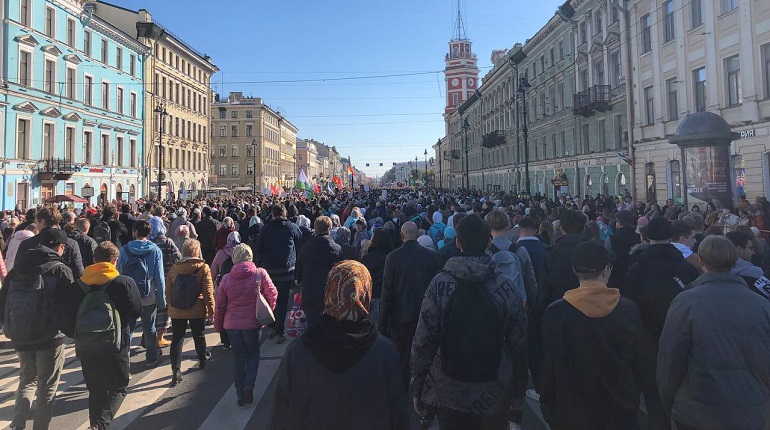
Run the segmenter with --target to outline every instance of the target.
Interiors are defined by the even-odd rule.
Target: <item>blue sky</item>
[[[275,109],[279,110],[299,128],[299,137],[314,139],[337,147],[343,156],[350,156],[356,166],[371,176],[382,174],[395,162],[421,158],[444,133],[442,114],[445,105],[443,73],[444,59],[453,30],[457,7],[457,0],[393,0],[376,2],[369,0],[281,0],[273,2],[248,0],[107,0],[124,7],[149,10],[156,19],[198,50],[210,55],[221,71],[212,80],[214,91],[226,96],[231,90],[262,98]],[[508,48],[532,36],[553,14],[560,1],[463,0],[462,9],[466,32],[478,57],[481,77],[489,70],[491,50]],[[409,75],[384,78],[305,82],[300,81],[400,74]]]

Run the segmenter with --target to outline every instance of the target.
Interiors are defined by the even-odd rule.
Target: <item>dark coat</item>
[[[61,261],[70,268],[75,279],[79,278],[82,274],[84,268],[79,245],[75,240],[68,238],[64,253],[61,257]],[[41,239],[40,233],[51,227],[45,227],[36,235],[21,242],[15,258],[14,266],[19,264],[20,260],[23,259],[27,251],[40,245]]]
[[[126,244],[132,240],[132,234],[133,226],[136,220],[129,214],[125,213],[121,213],[119,217],[119,221],[125,226],[126,232],[120,237],[120,241],[122,244]]]
[[[423,297],[428,286],[433,278],[441,268],[437,253],[422,246],[415,240],[405,241],[401,247],[388,254],[384,269],[379,321],[378,325],[380,332],[387,333],[390,324],[406,322],[414,322],[418,320]]]
[[[518,245],[526,249],[529,255],[534,272],[535,278],[538,282],[540,276],[541,268],[543,259],[546,253],[551,248],[540,240],[536,238],[531,238],[536,240],[527,239],[523,240],[520,238],[517,242]]]
[[[151,240],[161,249],[163,260],[164,276],[167,276],[170,272],[172,266],[182,257],[181,252],[173,241],[164,235],[159,235]]]
[[[461,255],[460,249],[456,247],[456,238],[446,241],[444,245],[438,252],[442,265],[446,263],[450,258]]]
[[[633,246],[641,243],[641,238],[632,227],[622,227],[615,232],[615,234],[606,239],[605,246],[617,255],[617,259],[613,263],[613,268],[608,282],[608,286],[614,288],[622,289],[630,263],[630,251]]]
[[[218,226],[211,217],[205,217],[195,225],[196,231],[198,235],[198,239],[201,245],[201,250],[205,261],[209,264],[213,261],[216,251],[214,244],[214,239]]]
[[[123,223],[113,218],[104,217],[100,220],[105,222],[109,225],[110,229],[111,237],[110,241],[119,248],[127,242],[123,243],[121,238],[129,236],[129,231]]]
[[[673,299],[660,340],[660,348],[658,356],[657,381],[663,405],[674,420],[697,429],[766,429],[770,419],[770,304],[762,297],[751,291],[739,276],[726,273],[707,273],[700,276],[693,285]]]
[[[69,238],[75,240],[78,245],[84,267],[86,267],[93,264],[93,257],[97,244],[95,240],[82,232],[77,230],[74,230],[67,234]]]
[[[293,278],[296,262],[296,243],[301,237],[301,233],[299,229],[296,225],[285,218],[273,218],[265,223],[260,232],[256,248],[254,251],[262,267],[270,274],[274,281],[282,281],[281,277]]]
[[[563,298],[555,302],[546,309],[542,323],[544,355],[539,391],[542,413],[552,430],[633,430],[637,428],[636,416],[640,398],[640,390],[636,382],[641,375],[640,356],[640,338],[643,329],[642,320],[637,306],[631,300],[621,297],[616,306],[606,317],[590,318]]]
[[[304,309],[319,313],[323,310],[327,276],[332,267],[338,262],[342,260],[342,254],[341,247],[333,241],[329,235],[317,237],[312,237],[300,252],[295,273],[301,287]]]
[[[361,258],[361,263],[365,265],[369,272],[372,278],[372,299],[379,299],[381,296],[382,286],[386,257],[390,253],[370,248],[368,253]]]
[[[555,242],[552,249],[544,254],[541,268],[541,272],[539,277],[538,300],[535,312],[536,315],[541,315],[550,304],[562,298],[565,292],[578,287],[580,283],[572,269],[570,252],[580,243],[587,241],[589,240],[581,234],[570,234],[559,237]]]

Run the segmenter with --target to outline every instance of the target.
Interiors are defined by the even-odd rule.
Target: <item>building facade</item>
[[[144,107],[145,133],[144,138],[147,194],[153,198],[157,193],[159,178],[162,197],[191,197],[208,188],[209,156],[210,115],[209,108],[214,96],[210,86],[211,76],[219,70],[212,62],[210,57],[200,52],[154,20],[149,11],[142,9],[135,11],[100,1],[96,5],[98,14],[128,34],[134,35],[138,41],[151,48],[151,54],[145,63]]]
[[[319,165],[318,148],[321,144],[311,139],[297,139],[297,151],[296,156],[297,160],[296,167],[298,176],[300,171],[304,172],[308,179],[312,181],[318,179],[321,170]]]
[[[290,154],[293,163],[294,153],[282,155],[287,151],[296,147],[296,138],[297,128],[288,120],[265,104],[261,98],[243,96],[242,92],[231,92],[228,98],[223,100],[215,100],[211,108],[214,115],[212,122],[212,184],[233,189],[241,187],[253,188],[255,181],[258,191],[269,189],[271,185],[278,187],[288,185],[285,181],[293,175],[293,166],[284,162]],[[284,165],[292,170],[287,172]]]
[[[770,192],[770,2],[743,0],[706,1],[702,0],[653,2],[649,0],[628,1],[630,20],[640,29],[632,33],[631,47],[634,60],[635,102],[634,129],[634,159],[639,200],[661,202],[669,198],[681,202],[684,192],[689,194],[688,202],[703,205],[709,200],[696,197],[706,189],[723,182],[732,188],[733,199],[744,193],[748,197],[765,196]],[[691,175],[696,174],[704,180],[688,180],[688,190],[682,186],[686,171],[680,149],[667,141],[686,116],[700,111],[709,111],[722,116],[741,137],[730,144],[729,159],[712,158],[707,147],[691,153],[687,162]]]
[[[27,208],[41,203],[56,195],[94,194],[89,202],[103,204],[112,200],[128,201],[142,196],[142,142],[144,135],[142,124],[144,102],[142,96],[144,64],[148,49],[98,15],[92,5],[79,0],[21,0],[5,3],[3,11],[2,56],[4,77],[3,87],[4,97],[0,105],[3,144],[2,169],[2,209]]]

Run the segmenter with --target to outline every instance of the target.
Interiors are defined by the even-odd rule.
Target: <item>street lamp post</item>
[[[425,160],[425,187],[429,186],[428,185],[428,167],[427,154],[427,150],[426,148],[424,152]]]
[[[253,187],[252,191],[255,196],[257,192],[256,187],[256,176],[257,178],[256,171],[257,149],[257,144],[256,139],[253,139],[251,145],[254,147],[252,152],[253,158],[253,169],[252,173],[253,179]]]
[[[526,90],[532,87],[525,76],[520,78],[518,91],[521,95],[522,101],[522,114],[523,116],[522,133],[524,140],[525,176],[525,190],[527,195],[531,195],[529,168],[529,158],[528,135],[527,113],[526,98]]]
[[[163,137],[165,122],[165,118],[168,114],[165,107],[165,104],[158,104],[154,110],[154,113],[159,114],[161,118],[159,129],[159,143],[158,166],[158,170],[157,197],[158,201],[161,201],[161,183],[163,175],[162,171],[163,167],[163,157],[164,153],[163,148]]]
[[[441,147],[441,139],[438,139],[437,144],[439,150],[438,151],[439,159],[438,157],[439,173],[439,183],[438,187],[439,189],[443,187],[442,166],[443,152],[442,154]]]
[[[469,149],[467,139],[467,133],[470,126],[467,118],[464,118],[462,128],[464,132],[464,139],[463,137],[464,142],[465,160],[464,186],[465,190],[469,190],[469,174],[468,170],[469,166],[468,161],[469,153]]]

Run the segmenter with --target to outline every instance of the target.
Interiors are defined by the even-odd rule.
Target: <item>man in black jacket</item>
[[[38,234],[20,243],[15,260],[15,264],[19,264],[19,261],[24,258],[27,251],[40,245],[43,232],[49,229],[58,229],[61,218],[59,210],[54,207],[45,207],[40,209],[36,212],[35,219]],[[61,258],[62,262],[71,269],[72,275],[76,278],[82,275],[83,269],[83,265],[79,247],[76,241],[68,238],[65,245],[65,249]]]
[[[619,290],[606,287],[612,268],[611,255],[602,245],[592,241],[577,244],[570,253],[571,264],[579,282],[579,287],[565,292],[563,297],[550,305],[544,313],[542,328],[545,358],[539,390],[542,414],[553,430],[631,430],[637,428],[637,413],[640,392],[637,383],[642,375],[639,364],[640,347],[639,341],[643,328],[640,311],[632,301],[620,296]]]
[[[122,338],[121,350],[115,355],[87,355],[79,354],[84,379],[89,392],[89,415],[91,428],[107,429],[126,396],[130,373],[129,366],[129,321],[135,321],[141,314],[142,308],[140,294],[134,281],[130,277],[119,275],[115,266],[119,256],[119,249],[110,242],[102,242],[94,251],[94,264],[85,268],[84,273],[77,284],[73,286],[73,290],[78,292],[81,296],[95,288],[106,285],[105,290],[120,315]]]
[[[390,337],[396,345],[400,355],[405,385],[409,384],[409,363],[411,347],[418,321],[423,297],[428,286],[435,275],[441,268],[437,253],[422,246],[416,241],[420,234],[416,224],[410,221],[403,224],[401,231],[401,236],[404,242],[401,247],[393,251],[387,256],[384,268],[378,327],[380,332]]]
[[[617,255],[617,259],[613,265],[613,269],[608,284],[612,288],[622,289],[629,266],[630,251],[633,246],[641,243],[641,236],[635,231],[633,215],[628,211],[622,210],[616,216],[616,223],[617,229],[614,235],[607,238],[605,242],[605,247]]]
[[[621,292],[639,307],[644,325],[644,332],[642,348],[642,358],[644,366],[644,377],[640,380],[651,429],[670,429],[670,421],[663,409],[655,380],[655,373],[658,351],[658,343],[672,300],[689,284],[697,279],[699,275],[698,270],[684,258],[682,254],[671,242],[673,230],[670,222],[662,217],[655,217],[648,223],[647,232],[651,245],[639,255],[635,263],[629,268]]]
[[[323,311],[327,277],[330,270],[337,262],[342,261],[342,251],[340,245],[334,242],[329,235],[332,223],[330,217],[322,216],[316,219],[315,226],[315,234],[302,249],[298,257],[295,271],[297,280],[301,284],[302,300],[305,314],[309,324],[314,322]]]
[[[302,234],[297,226],[286,218],[287,212],[283,205],[274,205],[271,209],[272,219],[266,222],[260,231],[255,252],[259,265],[266,270],[278,290],[278,297],[275,310],[275,323],[271,326],[270,334],[279,344],[285,342],[284,331],[284,324],[287,311],[290,290],[294,284],[294,276],[296,261],[296,242],[301,239]]]
[[[126,237],[129,232],[124,224],[116,219],[117,211],[115,207],[110,205],[104,208],[101,221],[106,222],[110,229],[111,242],[119,248],[123,245],[120,238]]]
[[[87,266],[93,264],[93,257],[97,244],[95,240],[88,235],[90,227],[90,223],[87,218],[79,218],[75,220],[73,230],[68,233],[68,238],[75,240],[78,244],[84,266]]]
[[[74,335],[74,301],[71,288],[73,281],[72,271],[61,260],[67,241],[66,233],[60,229],[47,228],[36,237],[38,245],[24,252],[4,281],[0,293],[0,319],[5,323],[5,334],[10,338],[19,358],[20,366],[19,384],[16,393],[16,403],[11,428],[24,428],[33,399],[35,399],[34,429],[47,429],[51,419],[53,405],[65,358],[64,347],[65,334],[70,337]],[[38,281],[42,283],[42,297],[33,292]],[[30,308],[39,310],[34,313],[29,313]]]
[[[216,253],[216,249],[214,245],[214,239],[218,226],[216,222],[212,218],[212,212],[210,207],[206,206],[201,210],[202,218],[195,226],[201,246],[201,250],[203,257],[207,264],[211,265]]]
[[[121,212],[119,216],[118,221],[122,223],[126,230],[119,238],[121,244],[126,244],[132,240],[132,236],[131,233],[133,229],[133,225],[136,220],[131,214],[131,206],[125,202],[121,207]]]

